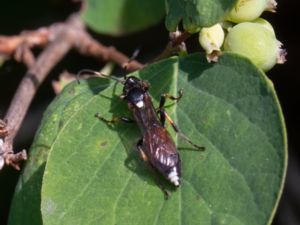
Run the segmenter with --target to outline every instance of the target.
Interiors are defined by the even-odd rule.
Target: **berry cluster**
[[[206,52],[209,61],[216,61],[218,56],[222,51],[240,54],[248,58],[258,67],[264,71],[268,71],[277,63],[281,64],[285,62],[286,51],[282,49],[282,43],[277,40],[272,25],[267,21],[265,19],[259,18],[264,11],[268,11],[275,12],[277,3],[273,0],[238,0],[235,6],[227,15],[224,22],[213,25],[213,26],[201,29],[199,35],[199,43]]]

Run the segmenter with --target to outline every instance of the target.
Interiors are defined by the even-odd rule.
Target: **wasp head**
[[[145,93],[146,93],[149,87],[149,86],[148,82],[143,81],[133,76],[129,76],[125,81],[123,91],[122,98],[127,100],[130,103],[140,108],[144,106],[144,101],[143,103]]]

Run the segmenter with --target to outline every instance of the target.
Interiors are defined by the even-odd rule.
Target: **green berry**
[[[266,20],[262,18],[258,18],[252,21],[251,22],[260,24],[264,26],[264,27],[270,31],[275,35],[275,32],[271,24]]]
[[[230,12],[227,17],[227,20],[237,23],[249,21],[251,21],[259,17],[265,10],[274,12],[277,4],[275,0],[238,0],[235,6]]]
[[[201,29],[199,35],[199,42],[201,46],[206,52],[207,54],[211,54],[214,51],[220,51],[220,47],[222,46],[224,39],[224,32],[222,26],[219,24],[212,25],[214,26],[203,28]]]
[[[232,28],[227,35],[224,42],[224,50],[236,53],[243,55],[248,58],[256,65],[263,70],[266,71],[270,70],[276,63],[282,63],[285,61],[284,57],[285,55],[284,50],[281,50],[281,42],[277,41],[275,36],[273,32],[266,28],[263,24],[249,22],[245,22],[237,25]]]

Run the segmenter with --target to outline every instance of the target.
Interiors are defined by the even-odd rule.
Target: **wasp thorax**
[[[138,108],[142,108],[144,105],[144,96],[145,92],[142,89],[138,88],[134,88],[130,90],[127,95],[127,100],[132,104],[138,107]]]

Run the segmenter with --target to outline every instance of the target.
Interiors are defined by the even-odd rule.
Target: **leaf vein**
[[[116,219],[116,210],[118,203],[126,189],[127,189],[128,185],[129,184],[132,177],[133,177],[133,173],[134,172],[130,173],[125,182],[123,187],[120,192],[119,195],[118,195],[114,205],[113,206],[113,213],[114,217],[113,222],[114,220],[113,224],[117,224]]]

